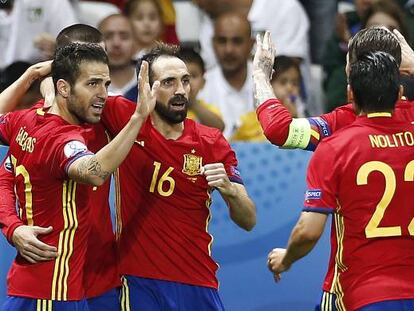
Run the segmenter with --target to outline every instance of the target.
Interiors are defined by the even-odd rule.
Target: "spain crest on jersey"
[[[182,172],[190,176],[194,176],[199,175],[201,174],[202,162],[202,157],[192,154],[184,154],[184,162]]]

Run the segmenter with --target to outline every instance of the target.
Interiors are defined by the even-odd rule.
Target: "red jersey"
[[[117,261],[117,254],[115,236],[113,232],[112,227],[109,203],[109,194],[110,182],[109,180],[99,187],[94,187],[91,193],[88,207],[90,215],[89,221],[90,226],[84,271],[84,285],[86,293],[86,298],[90,298],[98,296],[113,288],[120,287],[120,280]],[[22,224],[21,218],[17,217],[15,209],[13,208],[15,199],[13,191],[9,191],[14,188],[14,179],[13,175],[5,171],[3,166],[0,171],[0,190],[3,199],[0,203],[0,223],[3,233],[10,243],[15,228]],[[97,152],[108,143],[108,138],[102,123],[89,126],[91,130],[85,131],[84,135],[87,139],[88,145],[88,149],[94,153]],[[43,100],[36,104],[36,108],[43,107]],[[108,97],[108,101],[113,100],[113,97]]]
[[[0,136],[3,141],[9,144],[10,157],[15,175],[20,218],[26,225],[35,225],[44,227],[53,226],[53,233],[41,237],[42,242],[58,247],[59,255],[55,260],[31,265],[18,255],[14,261],[8,275],[8,294],[14,296],[65,301],[70,300],[79,300],[85,297],[82,283],[84,260],[87,244],[89,210],[87,208],[89,194],[91,187],[79,184],[67,178],[66,170],[71,163],[78,158],[90,153],[83,147],[86,142],[84,133],[85,129],[79,126],[69,124],[60,117],[52,114],[45,113],[40,109],[34,108],[4,115],[0,121]],[[76,141],[81,143],[67,143]]]
[[[120,193],[119,199],[121,214],[119,245],[120,269],[122,274],[216,288],[218,284],[215,274],[218,266],[211,257],[211,246],[213,239],[208,230],[210,218],[211,191],[201,171],[203,164],[222,162],[231,180],[237,182],[242,182],[236,169],[237,161],[234,153],[227,142],[218,130],[206,127],[188,119],[184,120],[184,130],[182,136],[175,140],[167,139],[154,128],[149,117],[142,127],[132,148],[130,153],[119,169]],[[115,134],[124,126],[135,109],[135,105],[119,101],[106,104],[102,118],[108,130]]]
[[[357,117],[353,124],[337,133],[320,144],[310,162],[308,170],[307,188],[304,211],[328,213],[334,214],[336,244],[335,265],[332,290],[337,296],[337,301],[344,309],[354,310],[371,303],[388,300],[414,299],[414,281],[414,209],[411,198],[414,176],[413,150],[414,146],[414,126],[407,122],[400,121],[398,116],[392,117]]]

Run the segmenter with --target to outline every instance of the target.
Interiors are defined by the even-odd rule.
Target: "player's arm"
[[[334,212],[336,206],[337,180],[338,168],[341,165],[338,160],[335,150],[329,144],[325,143],[319,146],[309,164],[307,175],[307,185],[308,189],[305,196],[304,208],[298,221],[291,233],[288,243],[287,249],[276,248],[271,251],[268,256],[268,267],[273,274],[276,281],[279,281],[281,273],[288,270],[292,264],[309,253],[313,249],[323,232],[328,215]]]
[[[0,94],[0,115],[14,110],[24,95],[29,89],[34,81],[44,77],[50,73],[51,69],[51,61],[46,61],[35,64],[31,66],[24,72],[22,76],[7,88]]]
[[[16,213],[16,198],[14,190],[14,174],[5,167],[10,167],[10,162],[7,157],[4,165],[1,166],[0,171],[0,225],[2,232],[10,244],[14,246],[22,257],[31,263],[51,260],[57,257],[58,253],[56,247],[50,246],[40,241],[37,236],[51,233],[53,229],[52,227],[43,228],[36,226],[28,226],[23,223]]]
[[[101,186],[114,170],[120,165],[127,155],[134,142],[139,131],[149,114],[153,111],[156,101],[156,95],[159,85],[159,81],[155,81],[151,90],[148,80],[148,63],[144,61],[141,66],[140,74],[138,79],[140,104],[136,106],[135,111],[129,121],[113,140],[95,154],[82,156],[71,162],[67,168],[68,175],[72,180],[97,186]]]
[[[276,248],[272,250],[268,256],[268,267],[274,274],[276,282],[280,279],[280,273],[287,271],[294,262],[305,256],[313,249],[323,232],[328,215],[314,212],[302,212],[302,213],[297,223],[291,233],[288,243],[287,249]]]
[[[256,112],[264,134],[270,142],[278,146],[286,148],[298,148],[313,151],[321,140],[325,137],[330,135],[332,131],[330,124],[337,116],[335,111],[321,117],[311,118],[292,118],[291,113],[276,97],[270,82],[275,54],[275,50],[271,41],[269,32],[266,32],[262,40],[259,35],[257,38],[257,47],[253,63],[253,74],[255,103],[257,108]]]
[[[252,230],[256,223],[256,210],[255,205],[248,195],[245,187],[241,184],[235,182],[231,182],[222,163],[215,163],[211,164],[204,165],[204,174],[209,186],[218,190],[228,205],[231,219],[240,227],[248,231]]]

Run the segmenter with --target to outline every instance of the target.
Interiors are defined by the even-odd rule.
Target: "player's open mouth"
[[[92,107],[95,112],[100,113],[102,112],[104,105],[104,103],[95,103],[91,105],[93,106]]]
[[[183,101],[179,101],[181,102],[176,102],[172,104],[171,105],[171,109],[174,110],[181,110],[185,109],[186,103]]]

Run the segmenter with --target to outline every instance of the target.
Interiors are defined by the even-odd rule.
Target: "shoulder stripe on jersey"
[[[52,283],[52,287],[51,300],[60,300],[64,301],[68,300],[68,289],[67,282],[70,271],[69,262],[73,252],[73,245],[75,233],[78,227],[78,223],[76,207],[76,183],[72,180],[67,180],[63,182],[62,201],[62,208],[64,224],[64,227],[59,236],[59,243],[58,248],[59,256],[56,258]]]
[[[124,277],[122,277],[122,281],[121,298],[120,296],[121,304],[121,311],[130,311],[130,298],[129,286],[126,278]]]

